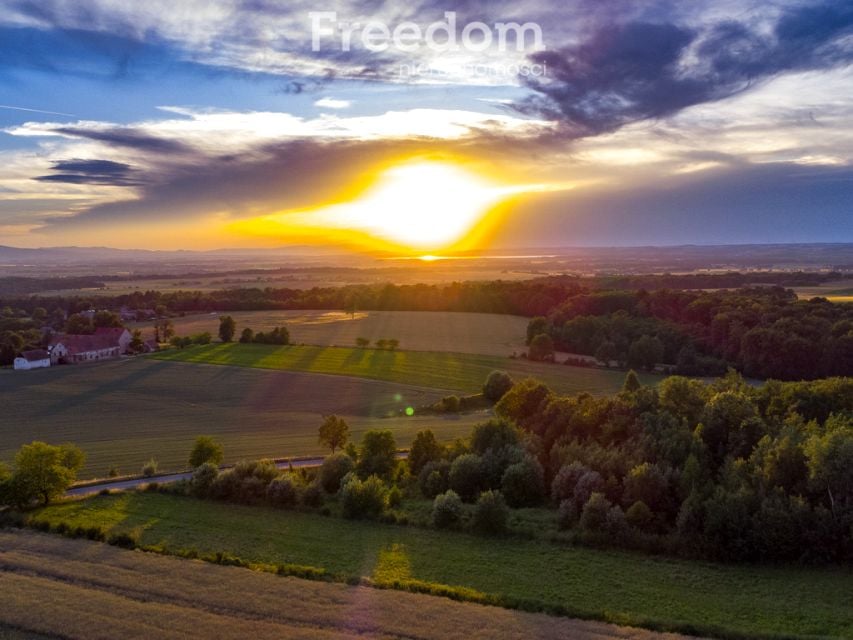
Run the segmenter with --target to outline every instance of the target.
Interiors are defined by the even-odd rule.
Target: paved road
[[[98,482],[98,483],[72,487],[66,493],[66,497],[76,497],[94,494],[104,490],[124,490],[133,489],[154,482],[161,484],[167,484],[192,478],[192,472],[183,472],[156,476],[148,478],[138,478],[122,480]],[[280,469],[297,468],[308,468],[320,466],[325,457],[319,456],[310,458],[302,458],[291,460],[284,459],[276,461],[276,467]],[[406,459],[408,452],[397,452],[398,459]],[[223,467],[224,470],[231,467]]]

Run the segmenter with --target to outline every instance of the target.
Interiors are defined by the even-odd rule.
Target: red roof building
[[[55,336],[50,340],[49,348],[51,363],[76,363],[116,358],[126,353],[131,339],[131,333],[125,328],[99,328],[92,334],[81,335],[67,334]]]

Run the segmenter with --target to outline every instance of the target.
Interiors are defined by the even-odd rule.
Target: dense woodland
[[[532,317],[527,339],[548,334],[556,349],[595,357],[603,363],[651,369],[667,364],[667,370],[686,375],[720,375],[732,366],[749,377],[788,380],[809,379],[853,373],[853,305],[831,303],[821,298],[800,301],[791,290],[778,285],[816,284],[834,274],[783,273],[723,274],[623,276],[590,278],[552,277],[515,282],[503,281],[453,283],[442,285],[360,285],[307,289],[241,288],[208,292],[178,291],[167,292],[151,291],[111,297],[60,297],[16,296],[0,298],[0,358],[5,365],[14,351],[39,345],[42,325],[63,330],[66,317],[90,308],[153,310],[160,316],[200,312],[239,310],[305,309],[457,311],[511,314]],[[742,286],[749,281],[763,286]]]

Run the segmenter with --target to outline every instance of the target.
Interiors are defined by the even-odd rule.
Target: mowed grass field
[[[277,346],[233,343],[218,343],[205,346],[196,346],[181,350],[171,349],[151,355],[151,359],[268,369],[301,371],[362,377],[425,387],[438,388],[460,393],[479,393],[489,373],[497,369],[505,370],[517,380],[532,377],[543,381],[555,391],[564,394],[587,392],[597,395],[611,394],[621,389],[625,376],[624,372],[533,362],[523,359],[471,354],[363,349],[353,347]],[[647,384],[655,384],[661,376],[645,375],[640,378]]]
[[[471,589],[474,593],[514,601],[524,600],[560,607],[581,617],[598,618],[620,623],[691,631],[700,635],[853,638],[853,575],[847,570],[784,567],[724,565],[555,545],[547,542],[514,538],[486,539],[465,534],[338,519],[313,514],[226,504],[153,493],[125,493],[54,505],[34,513],[33,519],[73,526],[98,526],[113,531],[137,532],[141,545],[156,545],[169,552],[194,549],[203,555],[223,551],[250,562],[278,564],[289,563],[320,568],[343,580],[354,577],[369,577],[383,583],[411,580]]]
[[[357,442],[365,430],[376,428],[393,430],[400,446],[407,446],[417,431],[428,427],[444,440],[468,434],[472,425],[485,415],[403,417],[385,418],[410,406],[422,406],[436,401],[447,392],[382,381],[238,367],[214,367],[139,358],[20,372],[0,371],[0,460],[10,461],[19,445],[38,439],[53,443],[74,442],[88,454],[81,478],[104,476],[110,467],[117,466],[122,473],[138,473],[145,462],[154,456],[163,471],[184,468],[195,436],[209,434],[223,442],[227,463],[246,458],[306,455],[324,453],[317,441],[317,431],[323,415],[335,413],[345,416],[351,427],[351,438]]]
[[[250,636],[253,640],[374,638],[436,640],[522,640],[526,638],[592,640],[624,638],[634,640],[677,640],[674,636],[617,627],[601,623],[580,621],[451,601],[433,596],[305,580],[157,555],[128,552],[103,544],[20,531],[0,531],[0,589],[5,594],[0,614],[0,638],[35,638],[52,637],[114,640],[118,638],[210,638],[242,640]],[[4,632],[3,623],[17,625],[19,632]]]
[[[281,325],[287,326],[291,336],[291,343],[327,346],[354,346],[356,338],[363,337],[373,342],[379,339],[397,338],[403,350],[453,352],[505,356],[526,350],[525,341],[528,319],[517,316],[477,313],[390,311],[359,311],[353,317],[341,311],[246,311],[242,312],[228,312],[237,322],[237,336],[245,327],[264,332]],[[190,335],[206,331],[217,337],[220,313],[174,317],[173,322],[178,335]],[[153,322],[143,322],[130,325],[142,329],[146,337],[153,337]]]

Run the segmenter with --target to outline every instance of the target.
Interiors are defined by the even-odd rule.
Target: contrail
[[[56,115],[71,117],[78,117],[74,114],[67,113],[44,110],[19,107],[7,105],[0,105],[0,108],[5,109],[45,114]]]

